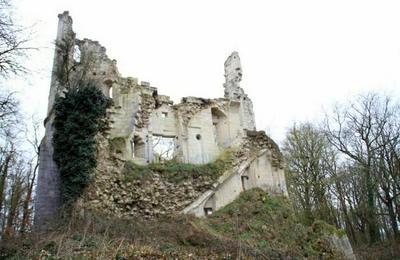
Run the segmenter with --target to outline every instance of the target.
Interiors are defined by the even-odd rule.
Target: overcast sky
[[[29,113],[37,113],[41,118],[45,118],[53,54],[53,45],[58,21],[57,14],[69,9],[74,22],[74,30],[79,38],[89,38],[98,41],[107,48],[108,57],[116,60],[122,76],[131,76],[150,83],[159,89],[160,94],[170,95],[176,103],[184,96],[195,96],[211,98],[223,96],[223,63],[233,50],[238,51],[242,61],[243,75],[242,86],[253,101],[258,130],[265,130],[278,141],[282,139],[287,128],[295,121],[312,120],[322,116],[323,108],[329,108],[334,102],[344,100],[364,91],[380,91],[400,98],[400,1],[352,1],[294,0],[264,1],[204,0],[198,1],[180,0],[141,1],[59,0],[15,0],[16,14],[23,25],[34,25],[35,37],[31,44],[42,48],[31,54],[28,63],[33,72],[18,83],[24,108]]]

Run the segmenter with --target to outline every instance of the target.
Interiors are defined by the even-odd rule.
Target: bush
[[[67,206],[75,201],[80,195],[90,180],[90,173],[96,166],[96,153],[95,138],[96,134],[106,130],[108,126],[106,119],[106,109],[111,106],[111,100],[103,95],[101,91],[94,86],[89,85],[78,88],[74,88],[65,93],[65,97],[57,97],[54,105],[55,115],[53,126],[55,130],[53,136],[54,153],[53,157],[58,166],[61,178],[61,193],[63,205]]]

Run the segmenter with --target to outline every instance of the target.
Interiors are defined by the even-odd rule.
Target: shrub
[[[90,85],[71,89],[65,94],[65,97],[57,97],[54,105],[55,115],[53,126],[54,130],[53,139],[54,153],[53,157],[58,166],[61,178],[61,194],[63,205],[67,206],[76,200],[80,195],[90,180],[90,173],[96,166],[96,153],[95,138],[96,134],[107,129],[108,125],[106,118],[106,109],[111,106],[111,100],[103,95],[101,91],[94,86]]]

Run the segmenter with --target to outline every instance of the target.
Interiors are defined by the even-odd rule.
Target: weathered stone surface
[[[40,151],[40,162],[35,210],[35,223],[38,228],[57,216],[60,205],[60,180],[57,167],[52,158],[53,154],[52,140],[53,132],[52,126],[54,114],[53,107],[55,98],[72,88],[76,88],[88,84],[95,85],[107,96],[112,98],[114,105],[107,113],[111,128],[107,136],[97,135],[97,166],[92,175],[93,180],[77,203],[77,208],[82,211],[86,208],[121,217],[138,216],[149,218],[180,212],[204,216],[226,205],[236,199],[242,191],[257,187],[272,194],[287,194],[283,169],[284,165],[282,155],[277,144],[262,131],[256,131],[252,102],[240,85],[243,73],[238,52],[233,52],[224,63],[225,78],[224,89],[224,98],[208,99],[193,97],[184,97],[181,103],[174,105],[168,96],[160,95],[157,89],[148,82],[139,82],[136,78],[120,76],[115,61],[109,58],[104,47],[99,42],[88,39],[78,40],[72,28],[72,20],[67,11],[59,15],[59,21],[49,98],[48,113],[45,123],[46,130]],[[193,175],[183,181],[175,182],[155,170],[141,179],[126,179],[123,173],[124,164],[129,160],[141,165],[171,159],[181,163],[203,164],[212,162],[228,148],[235,151],[229,167],[220,176],[200,175]],[[330,242],[350,259],[354,257],[347,239],[334,237]],[[172,149],[171,158],[163,158],[161,152],[155,148],[163,138],[169,140]]]
[[[214,211],[223,207],[234,200],[243,191],[254,188],[260,188],[272,194],[282,194],[287,195],[286,183],[283,168],[283,159],[278,147],[263,131],[247,131],[247,137],[242,139],[238,149],[235,153],[231,168],[227,171],[212,185],[211,189],[207,190],[183,210],[184,213],[194,214],[199,217],[205,216],[208,210]]]
[[[60,179],[57,166],[53,159],[53,153],[52,140],[51,136],[45,136],[42,141],[40,145],[40,159],[39,170],[40,174],[38,175],[37,184],[35,205],[35,209],[34,222],[37,227],[42,227],[52,221],[58,216],[60,204]]]
[[[174,182],[162,175],[155,172],[148,175],[145,179],[133,180],[126,180],[123,171],[125,160],[117,155],[110,152],[109,141],[103,136],[98,136],[98,165],[93,175],[93,182],[88,188],[84,198],[85,207],[119,217],[138,216],[149,218],[168,214],[177,213],[194,200],[202,193],[211,188],[213,181],[211,177],[207,175],[198,176],[197,178],[191,178],[179,183]]]
[[[106,49],[99,42],[88,39],[78,40],[72,28],[72,19],[66,11],[59,16],[59,24],[53,70],[52,84],[50,90],[48,116],[46,120],[46,135],[42,147],[43,153],[39,175],[37,203],[38,218],[50,217],[57,210],[60,190],[57,168],[52,160],[52,130],[53,104],[55,97],[72,88],[87,84],[94,84],[107,96],[112,97],[114,105],[108,112],[110,127],[109,135],[103,141],[99,136],[99,157],[93,185],[88,190],[86,201],[90,201],[91,207],[113,214],[126,215],[143,215],[147,216],[160,215],[183,210],[210,189],[216,195],[221,189],[223,198],[215,200],[215,209],[227,203],[241,192],[245,186],[240,180],[242,173],[251,174],[248,187],[262,187],[266,190],[286,192],[285,183],[280,180],[282,175],[282,159],[279,149],[273,141],[263,133],[247,132],[255,130],[255,123],[252,102],[240,86],[242,70],[238,53],[234,51],[224,64],[225,76],[225,98],[208,99],[193,97],[185,97],[180,104],[173,104],[168,96],[159,94],[157,89],[147,82],[139,82],[136,78],[120,76],[115,62],[106,55]],[[232,165],[233,171],[226,173],[224,178],[217,182],[204,176],[179,184],[169,182],[156,174],[141,182],[124,182],[121,173],[123,164],[127,159],[141,165],[173,158],[182,163],[203,164],[213,162],[225,149],[239,147]],[[169,158],[163,158],[162,153],[155,148],[161,138],[170,141],[172,151]],[[261,175],[259,182],[251,176]],[[235,181],[231,183],[231,176]]]

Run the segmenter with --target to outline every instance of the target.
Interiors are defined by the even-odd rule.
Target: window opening
[[[132,154],[132,158],[140,158],[144,159],[145,157],[145,144],[142,139],[138,136],[135,136],[131,142]]]
[[[75,45],[74,47],[73,60],[78,63],[81,61],[81,53],[80,49],[78,45]]]
[[[113,89],[112,85],[109,89],[109,97],[112,98],[113,98]]]
[[[211,208],[204,208],[204,212],[206,216],[208,216],[212,214],[213,213],[213,209]]]
[[[163,162],[167,161],[172,160],[175,152],[175,137],[154,136],[153,137],[153,153],[155,162]]]
[[[131,140],[130,143],[131,144],[132,158],[135,158],[135,145],[134,140]]]
[[[242,188],[244,192],[246,189],[246,184],[249,178],[248,176],[241,176]]]

